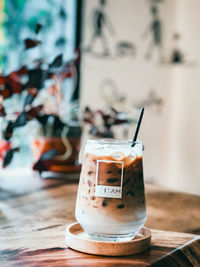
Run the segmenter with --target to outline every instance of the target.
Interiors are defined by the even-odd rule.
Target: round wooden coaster
[[[121,256],[137,254],[147,250],[150,246],[151,237],[151,233],[149,229],[145,227],[142,228],[137,236],[133,240],[129,241],[112,242],[108,241],[99,241],[90,239],[88,235],[83,230],[79,223],[73,223],[67,227],[66,232],[66,242],[67,246],[75,250],[86,253],[90,254],[110,256]]]

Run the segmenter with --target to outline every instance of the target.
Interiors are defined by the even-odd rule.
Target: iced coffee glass
[[[142,142],[137,140],[132,148],[132,141],[104,140],[88,140],[85,149],[77,197],[75,217],[85,231],[93,238],[99,240],[131,240],[137,234],[144,224],[146,220],[146,213],[144,187],[143,176],[142,153]]]

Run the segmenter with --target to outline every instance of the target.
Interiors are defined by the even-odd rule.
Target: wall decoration
[[[114,29],[108,16],[105,12],[105,10],[106,0],[100,0],[99,2],[99,6],[95,9],[92,12],[92,18],[91,25],[93,29],[92,30],[93,32],[89,42],[89,44],[86,50],[88,52],[102,56],[109,56],[110,52],[107,39],[105,34],[103,29],[107,28],[112,35],[114,33]],[[99,40],[101,42],[103,50],[103,52],[95,52],[94,47],[95,43]]]
[[[192,61],[188,61],[186,58],[184,53],[180,47],[180,41],[181,37],[179,33],[174,33],[172,38],[173,40],[173,48],[171,52],[168,60],[168,64],[174,64],[178,65],[183,64],[188,67],[195,67],[197,64],[197,62]]]
[[[116,45],[116,55],[119,57],[123,57],[127,56],[128,57],[132,57],[136,56],[136,46],[132,43],[128,41],[119,41]]]
[[[187,174],[189,169],[198,185],[199,178],[195,171],[198,164],[195,159],[189,168],[186,155],[192,150],[190,145],[187,150],[185,145],[189,135],[197,137],[200,130],[196,124],[192,123],[189,131],[186,121],[190,121],[193,112],[199,110],[198,99],[200,78],[198,69],[199,53],[199,15],[200,1],[146,0],[139,1],[135,0],[109,0],[105,7],[117,33],[115,36],[107,36],[113,58],[106,57],[101,60],[91,54],[83,53],[83,59],[81,68],[83,80],[82,91],[82,105],[97,109],[98,103],[101,107],[106,103],[110,106],[114,104],[113,99],[116,99],[115,104],[117,110],[123,111],[129,105],[132,109],[139,108],[143,105],[147,108],[147,123],[143,125],[142,137],[145,141],[145,146],[149,148],[145,151],[147,160],[147,179],[151,178],[155,182],[165,185],[173,185],[177,187],[195,192],[196,189],[191,187],[189,181],[186,187],[183,186],[183,180],[187,181]],[[83,45],[87,45],[92,33],[88,28],[88,16],[98,5],[98,1],[86,0],[84,15],[86,26],[83,31]],[[184,148],[187,153],[182,155],[181,162],[185,167],[180,175],[179,151]],[[101,51],[101,42],[97,40],[92,50]],[[130,42],[135,50],[131,55],[131,47],[120,44],[125,42]],[[177,145],[176,138],[180,136],[180,141]],[[155,138],[155,128],[157,135],[163,138]],[[153,158],[151,149],[155,151]],[[173,179],[177,174],[178,180]],[[164,143],[163,140],[170,140]],[[103,28],[107,34],[107,29]],[[193,145],[196,148],[195,141]]]
[[[106,106],[111,107],[116,107],[116,105],[118,109],[123,106],[124,106],[126,98],[126,97],[119,92],[119,89],[115,81],[110,78],[105,78],[101,83],[99,87],[100,93],[101,91],[102,98],[104,101],[106,105]]]
[[[177,33],[176,32],[173,36],[174,44],[174,48],[171,54],[170,61],[171,63],[175,64],[179,64],[184,62],[184,57],[183,53],[178,46],[178,43],[180,39],[180,35]]]
[[[138,109],[142,107],[142,106],[149,107],[156,107],[157,112],[160,112],[163,106],[163,99],[156,94],[155,90],[150,90],[150,91],[146,98],[142,101],[136,105],[136,109],[137,107]]]
[[[150,0],[151,3],[156,4],[164,1],[165,0]]]
[[[147,48],[146,55],[145,53],[145,58],[148,60],[152,58],[153,54],[154,51],[157,50],[160,62],[163,63],[164,57],[163,59],[162,36],[162,23],[159,17],[159,14],[158,7],[154,5],[152,7],[151,5],[151,10],[152,20],[145,31],[144,34],[145,37],[150,35],[151,37],[151,39]]]

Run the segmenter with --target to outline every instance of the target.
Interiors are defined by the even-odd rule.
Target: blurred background
[[[0,155],[1,164],[0,177],[9,176],[18,169],[18,175],[24,175],[32,169],[47,177],[50,172],[61,174],[79,173],[80,167],[78,160],[79,148],[87,137],[93,138],[110,137],[128,139],[132,137],[136,121],[141,107],[145,106],[145,112],[139,136],[144,145],[144,161],[145,181],[151,183],[194,194],[200,194],[199,163],[200,153],[198,113],[200,115],[199,94],[200,71],[199,36],[200,21],[198,12],[200,5],[200,1],[172,0],[86,0],[82,1],[70,0],[65,1],[57,0],[28,1],[22,0],[0,0],[0,122],[1,132]]]

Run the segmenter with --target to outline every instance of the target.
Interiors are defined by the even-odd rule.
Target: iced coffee
[[[92,140],[88,140],[85,149],[77,197],[76,208],[76,218],[86,232],[91,235],[101,239],[108,240],[132,239],[139,231],[144,224],[146,219],[145,199],[143,177],[142,152],[142,143],[139,141],[135,142],[133,148],[130,141]]]

